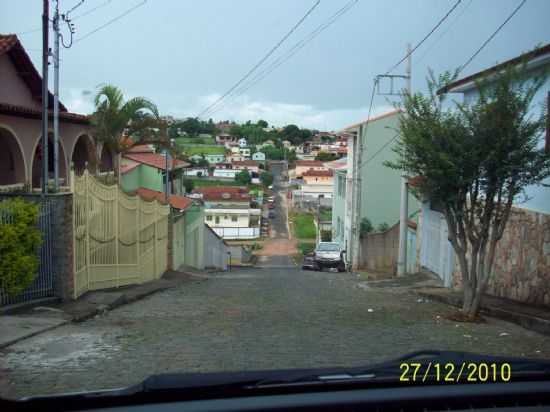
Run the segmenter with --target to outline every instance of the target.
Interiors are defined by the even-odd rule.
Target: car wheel
[[[345,264],[340,264],[337,269],[338,269],[338,272],[344,272],[346,271]]]

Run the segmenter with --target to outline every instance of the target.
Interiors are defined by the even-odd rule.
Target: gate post
[[[85,255],[86,275],[87,279],[86,290],[89,290],[90,286],[90,252],[91,254],[90,245],[90,233],[89,235],[90,227],[89,219],[90,217],[91,211],[89,195],[88,172],[87,166],[84,172],[84,179],[85,201],[85,209],[84,207],[85,215],[85,224],[86,222],[85,231],[86,235],[85,242]]]
[[[136,238],[136,256],[137,270],[139,270],[139,274],[140,282],[142,281],[142,270],[140,264],[140,252],[141,230],[141,200],[140,196],[136,194],[136,231],[137,229]]]
[[[115,229],[115,268],[116,278],[115,285],[118,289],[120,283],[119,278],[119,182],[114,186],[115,192],[115,199],[114,203],[115,211],[114,221]]]

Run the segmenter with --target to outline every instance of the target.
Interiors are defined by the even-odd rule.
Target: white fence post
[[[120,278],[119,261],[119,188],[118,183],[112,187],[115,189],[115,200],[114,204],[115,210],[115,217],[114,221],[115,229],[115,264],[116,268],[115,270],[116,276],[115,285],[118,289],[120,283],[119,276]]]

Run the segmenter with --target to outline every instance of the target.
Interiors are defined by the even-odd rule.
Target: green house
[[[166,170],[167,162],[164,154],[154,153],[153,149],[145,145],[139,145],[134,147],[128,152],[123,155],[121,162],[121,184],[124,191],[129,192],[133,192],[142,187],[153,190],[163,192],[165,191]],[[183,185],[184,175],[184,169],[190,165],[188,163],[178,159],[169,159],[168,163],[168,167],[171,172],[171,193],[183,195],[186,192]]]

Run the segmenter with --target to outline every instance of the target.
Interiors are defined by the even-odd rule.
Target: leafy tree
[[[387,165],[407,172],[410,176],[420,176],[419,193],[442,208],[448,227],[449,239],[458,259],[463,282],[463,315],[471,319],[476,316],[488,281],[494,274],[493,269],[496,247],[503,234],[513,203],[524,198],[526,186],[540,183],[550,175],[550,155],[537,145],[546,125],[545,115],[534,117],[529,114],[529,107],[536,93],[545,82],[545,74],[528,81],[523,68],[517,69],[511,68],[497,75],[491,83],[485,79],[477,83],[479,98],[475,103],[458,104],[446,109],[442,103],[445,96],[434,93],[456,77],[447,73],[437,79],[432,74],[427,95],[417,94],[404,96],[403,105],[407,115],[401,116],[399,127],[401,138],[395,150],[400,160]]]
[[[194,188],[195,185],[194,184],[193,180],[189,179],[184,179],[183,184],[186,193],[190,193]]]
[[[37,227],[39,209],[36,204],[26,202],[20,198],[0,201],[0,216],[9,216],[10,218],[5,222],[0,223],[0,290],[4,291],[9,295],[16,295],[20,293],[32,283],[38,270],[39,261],[38,254],[38,249],[42,241],[40,232]]]
[[[239,138],[245,137],[241,126],[234,124],[236,125],[232,125],[229,131],[229,134],[232,136]]]
[[[264,172],[260,174],[260,179],[262,183],[265,187],[272,185],[274,179],[272,174],[269,172]]]
[[[360,223],[360,233],[361,237],[363,237],[370,233],[374,230],[374,228],[371,222],[368,218],[367,219],[366,217],[362,219]]]
[[[99,147],[105,147],[112,156],[115,175],[118,177],[119,155],[132,147],[133,143],[159,143],[167,144],[168,140],[166,135],[162,135],[166,130],[166,122],[162,122],[155,104],[142,97],[138,97],[125,101],[121,90],[115,86],[105,85],[100,88],[94,99],[95,110],[91,117],[93,135]],[[133,142],[128,141],[125,135],[132,136]]]
[[[262,128],[266,128],[268,127],[268,123],[264,120],[258,120],[257,125],[258,127]]]
[[[244,185],[249,185],[251,182],[251,176],[248,170],[242,170],[242,171],[237,174],[236,173],[235,179],[239,184]]]
[[[390,227],[387,222],[382,222],[384,223],[379,224],[377,228],[378,233],[379,232],[383,232],[387,231]]]
[[[201,122],[196,118],[188,118],[179,124],[180,128],[184,130],[188,135],[196,135],[200,133],[202,128],[201,127]]]
[[[326,161],[330,161],[334,160],[338,158],[337,154],[325,152],[319,152],[315,158],[315,160]]]

